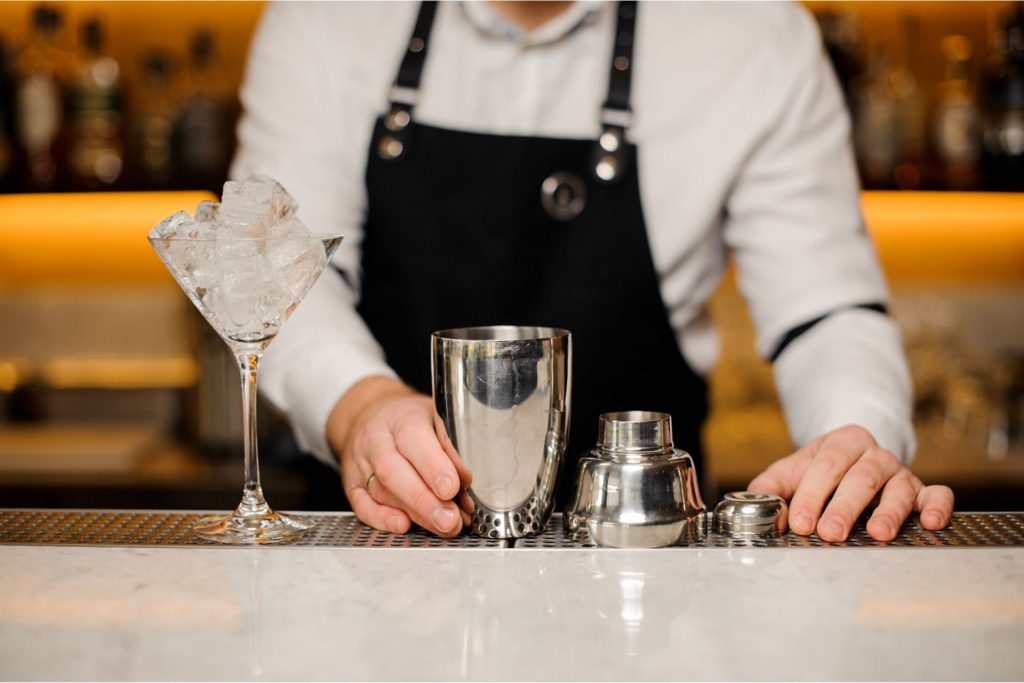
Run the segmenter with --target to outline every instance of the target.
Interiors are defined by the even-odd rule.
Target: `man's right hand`
[[[328,443],[340,459],[343,487],[357,517],[370,526],[395,533],[406,533],[413,522],[438,535],[448,537],[456,535],[469,523],[472,503],[466,491],[471,481],[471,475],[450,443],[429,397],[420,394],[395,379],[377,376],[365,379],[357,383],[341,398],[329,417],[327,428]]]

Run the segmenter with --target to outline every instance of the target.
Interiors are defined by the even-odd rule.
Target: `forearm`
[[[354,295],[337,273],[328,268],[275,340],[268,348],[261,373],[261,388],[264,395],[286,415],[295,429],[300,447],[328,464],[336,465],[336,458],[327,440],[327,425],[332,412],[340,400],[354,385],[371,376],[394,377],[379,347],[354,308]]]
[[[912,386],[897,326],[891,318],[871,311],[853,310],[837,313],[821,322],[791,344],[774,363],[775,379],[791,435],[797,445],[802,445],[821,435],[847,424],[857,424],[868,430],[880,446],[891,451],[905,464],[911,463],[916,446],[912,420]]]

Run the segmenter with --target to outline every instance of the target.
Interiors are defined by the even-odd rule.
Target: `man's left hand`
[[[948,525],[952,514],[954,497],[950,487],[939,485],[927,486],[889,451],[879,446],[867,430],[857,425],[848,425],[816,438],[790,455],[776,461],[748,485],[748,490],[773,493],[790,501],[789,526],[796,534],[809,535],[816,531],[821,540],[839,543],[847,538],[855,522],[877,497],[877,505],[867,524],[868,535],[881,542],[894,539],[903,523],[912,511],[919,511],[922,527],[935,531]]]

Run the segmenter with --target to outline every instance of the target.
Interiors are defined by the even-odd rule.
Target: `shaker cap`
[[[774,494],[759,492],[744,491],[727,493],[715,508],[714,517],[715,530],[719,533],[738,538],[768,538],[780,536],[787,529],[788,517],[788,507],[782,498]]]

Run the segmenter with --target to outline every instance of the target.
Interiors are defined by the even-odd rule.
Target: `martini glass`
[[[296,537],[313,527],[314,522],[304,518],[274,512],[266,502],[260,484],[256,423],[257,371],[263,352],[318,278],[342,240],[342,236],[270,236],[205,238],[182,235],[169,237],[149,237],[150,243],[187,296],[227,344],[237,359],[240,368],[244,422],[243,434],[245,478],[241,503],[227,516],[201,518],[194,526],[195,533],[205,539],[228,544],[262,544],[280,542]]]

